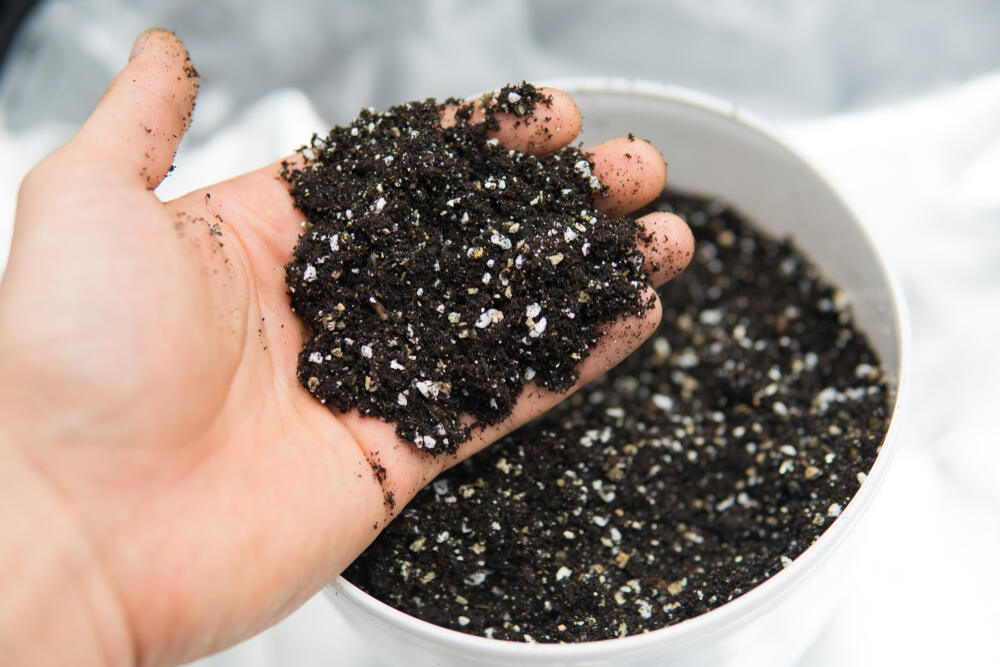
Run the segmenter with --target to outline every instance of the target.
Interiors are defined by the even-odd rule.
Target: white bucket
[[[413,666],[522,665],[639,665],[773,667],[792,664],[816,638],[836,606],[844,577],[850,572],[853,556],[864,544],[863,534],[852,533],[882,485],[895,451],[908,365],[909,331],[904,302],[898,287],[862,225],[818,172],[758,121],[732,105],[690,91],[643,82],[598,79],[553,82],[573,95],[584,117],[583,143],[591,144],[630,132],[649,140],[663,152],[669,164],[669,185],[689,192],[720,196],[768,233],[780,237],[789,236],[828,281],[842,289],[851,301],[856,322],[877,352],[895,394],[889,431],[872,470],[856,495],[825,533],[790,565],[744,595],[708,613],[660,630],[623,638],[573,644],[531,644],[489,639],[440,627],[405,614],[373,598],[340,577],[325,588],[327,595],[363,636],[364,644],[387,664]]]

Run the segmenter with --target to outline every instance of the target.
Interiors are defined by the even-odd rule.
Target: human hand
[[[295,379],[296,356],[307,332],[290,310],[283,270],[300,231],[301,213],[295,210],[276,164],[164,203],[152,191],[168,171],[193,105],[198,83],[181,42],[167,32],[143,34],[128,64],[109,86],[93,114],[70,142],[33,169],[22,185],[10,258],[0,292],[0,566],[18,586],[0,596],[0,628],[21,628],[21,633],[0,630],[0,654],[37,660],[41,646],[55,663],[170,664],[210,653],[255,633],[289,613],[351,562],[412,495],[435,476],[565,398],[535,387],[524,391],[510,420],[475,435],[453,455],[433,457],[397,439],[393,425],[354,414],[336,414],[313,399]],[[631,213],[661,192],[667,174],[660,155],[645,142],[619,139],[591,148],[598,176],[610,192],[595,205],[613,214]],[[657,284],[683,269],[691,253],[692,235],[677,217],[657,212],[641,220],[654,239],[644,247]],[[535,127],[504,121],[498,137],[505,145],[535,152],[555,151],[576,138],[580,114],[566,94],[551,90],[553,137],[535,135]],[[619,361],[657,327],[659,306],[643,317],[618,321],[580,368],[579,387]],[[392,492],[394,508],[383,501]]]

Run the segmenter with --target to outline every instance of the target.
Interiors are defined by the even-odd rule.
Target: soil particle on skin
[[[664,311],[662,328],[630,358],[546,415],[432,481],[345,574],[348,579],[381,600],[419,618],[463,632],[515,641],[574,642],[642,633],[694,617],[745,593],[790,563],[826,529],[852,498],[871,466],[887,429],[889,391],[874,352],[853,325],[843,294],[823,282],[812,265],[788,243],[767,238],[722,203],[671,194],[654,205],[685,217],[694,232],[697,250],[688,270],[661,289]]]
[[[396,424],[399,437],[431,453],[450,452],[467,439],[472,428],[498,423],[511,414],[515,401],[529,381],[554,391],[566,391],[578,379],[577,368],[609,323],[626,314],[640,314],[653,304],[644,291],[648,281],[636,243],[640,228],[633,220],[605,216],[594,209],[592,198],[602,190],[590,160],[575,147],[541,157],[506,149],[488,134],[498,127],[496,111],[514,114],[519,122],[545,123],[547,98],[528,83],[505,87],[492,98],[462,104],[454,128],[440,127],[443,105],[431,100],[398,105],[381,114],[366,109],[348,126],[335,128],[300,150],[305,164],[284,169],[296,207],[304,214],[303,231],[285,272],[293,309],[312,332],[298,358],[298,379],[317,399],[340,411],[356,410]],[[475,125],[469,121],[476,103],[484,107],[486,121]]]

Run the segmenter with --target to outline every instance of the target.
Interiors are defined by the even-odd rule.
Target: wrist
[[[116,667],[135,664],[135,657],[126,619],[97,553],[72,511],[36,466],[0,433],[0,574],[6,583],[0,588],[0,660],[4,665],[41,664],[107,665]]]

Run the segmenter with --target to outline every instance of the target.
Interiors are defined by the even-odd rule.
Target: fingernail
[[[150,28],[139,35],[136,39],[132,47],[129,57],[129,61],[133,60],[143,49],[148,42],[151,35],[157,28]]]

